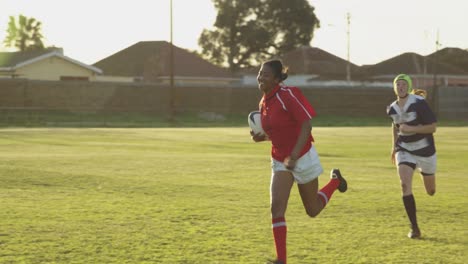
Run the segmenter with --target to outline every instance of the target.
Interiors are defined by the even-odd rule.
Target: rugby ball
[[[258,111],[253,111],[249,113],[248,118],[248,123],[250,127],[254,134],[258,134],[265,135],[265,133],[262,127],[261,120],[261,113]]]

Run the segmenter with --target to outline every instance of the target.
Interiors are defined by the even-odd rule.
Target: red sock
[[[340,180],[338,179],[331,179],[329,183],[322,188],[318,193],[319,198],[322,200],[323,206],[324,208],[331,198],[334,192],[338,187],[340,183]]]
[[[278,217],[280,218],[276,218],[272,219],[272,226],[275,243],[276,249],[277,259],[285,264],[286,264],[286,241],[287,229],[286,222],[284,217]]]

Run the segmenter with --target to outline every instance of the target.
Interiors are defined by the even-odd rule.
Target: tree
[[[44,49],[44,45],[42,41],[43,37],[41,32],[41,28],[42,24],[34,18],[29,18],[23,15],[19,15],[17,19],[10,15],[9,20],[6,39],[5,37],[4,41],[5,47],[15,47],[21,51],[38,50]]]
[[[244,67],[252,66],[265,59],[275,56],[280,56],[286,52],[304,45],[309,45],[313,37],[314,30],[319,27],[319,21],[314,12],[314,8],[305,0],[291,0],[287,1],[281,0],[212,0],[218,12],[213,30],[204,29],[199,38],[199,44],[202,49],[202,56],[217,65],[228,65],[231,71],[235,72]]]

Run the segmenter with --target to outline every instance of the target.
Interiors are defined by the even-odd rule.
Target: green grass
[[[247,127],[210,128],[0,128],[0,263],[263,263],[274,255],[269,208],[269,143],[251,143]],[[287,214],[289,263],[466,263],[468,248],[468,198],[466,194],[466,162],[468,158],[468,127],[439,127],[436,136],[438,159],[437,194],[433,197],[426,195],[420,178],[416,174],[413,185],[423,237],[420,241],[407,239],[408,224],[401,200],[398,178],[389,158],[390,142],[390,127],[320,127],[313,129],[323,166],[327,171],[338,166],[349,181],[348,193],[335,193],[329,205],[317,218],[311,219],[304,213],[296,187],[292,191]],[[320,186],[327,182],[327,174],[320,177]]]
[[[197,113],[192,112],[182,113],[177,113],[172,119],[168,116],[155,113],[109,113],[49,111],[4,110],[0,112],[0,128],[15,127],[30,127],[34,128],[47,127],[90,128],[96,127],[107,128],[143,128],[178,127],[245,127],[248,112],[244,113],[217,115],[215,119],[210,113],[203,112]],[[390,126],[390,119],[383,111],[381,116],[371,116],[367,117],[357,116],[347,116],[323,115],[319,114],[314,120],[314,126],[340,127],[345,126]],[[440,119],[438,126],[468,126],[468,120],[456,120]]]

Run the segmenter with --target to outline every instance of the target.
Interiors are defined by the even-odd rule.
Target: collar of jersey
[[[265,100],[266,99],[269,99],[274,96],[281,87],[282,86],[278,85],[276,87],[272,89],[269,93],[264,95]]]

